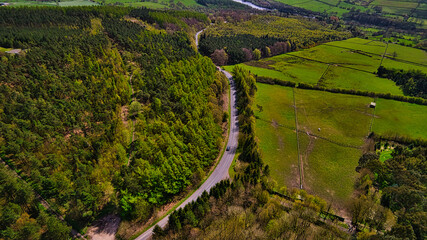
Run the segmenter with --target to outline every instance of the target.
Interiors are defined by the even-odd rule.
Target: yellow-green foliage
[[[91,19],[91,29],[90,33],[93,35],[98,34],[103,30],[102,24],[102,20],[99,18],[95,18]]]
[[[241,182],[236,181],[237,189],[228,189],[222,198],[218,199],[210,198],[209,201],[199,201],[198,207],[192,208],[186,208],[185,213],[181,213],[184,219],[180,219],[181,227],[178,229],[170,229],[163,233],[163,236],[155,235],[155,239],[348,239],[349,235],[338,228],[336,222],[327,222],[323,227],[318,224],[319,221],[324,221],[319,212],[326,209],[327,205],[325,201],[317,197],[309,195],[303,191],[296,193],[301,196],[301,200],[295,202],[270,194],[259,186],[247,186],[243,187]],[[200,211],[204,209],[209,209],[197,220],[195,225],[191,219],[194,219],[192,212],[197,216],[201,216]]]
[[[346,32],[340,32],[333,30],[327,28],[314,21],[301,18],[284,18],[273,16],[254,16],[251,20],[243,22],[233,23],[223,23],[225,24],[214,25],[206,30],[206,35],[219,36],[231,36],[241,34],[250,34],[258,37],[267,36],[281,38],[286,38],[292,42],[296,43],[297,47],[305,46],[315,44],[315,42],[307,42],[307,39],[311,39],[316,38],[323,39],[326,34],[331,38],[346,38],[351,36],[351,34]]]

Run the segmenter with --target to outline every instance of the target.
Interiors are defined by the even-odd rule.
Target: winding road
[[[238,143],[238,126],[237,111],[235,103],[236,97],[236,92],[232,76],[228,71],[220,70],[225,74],[229,80],[230,84],[230,117],[230,131],[227,144],[226,146],[230,147],[229,151],[225,151],[220,161],[212,173],[206,181],[187,199],[181,204],[176,208],[179,209],[185,207],[189,203],[196,200],[204,191],[208,191],[219,182],[224,179],[230,178],[229,177],[228,171],[234,158],[236,151]],[[154,226],[153,226],[135,239],[137,240],[145,240],[150,239],[153,233]],[[157,223],[160,227],[164,228],[168,222],[169,214]],[[198,46],[198,37],[203,30],[197,32],[195,37],[196,39],[196,46]]]

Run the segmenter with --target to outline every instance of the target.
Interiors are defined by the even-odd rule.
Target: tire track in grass
[[[300,178],[300,189],[303,189],[303,167],[300,152],[299,136],[298,131],[299,133],[298,127],[297,110],[295,96],[295,88],[293,88],[293,100],[294,106],[293,104],[294,109],[295,119],[296,136],[297,144],[298,162],[298,166]]]
[[[329,63],[327,67],[319,79],[316,86],[320,86],[323,85],[324,79],[324,77],[328,71],[330,67],[330,65]]]
[[[388,46],[388,41],[386,44],[386,47],[381,59],[381,61],[379,67],[381,67],[383,62],[383,60],[387,52]]]

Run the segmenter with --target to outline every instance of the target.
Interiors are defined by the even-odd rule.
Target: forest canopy
[[[55,207],[75,229],[82,229],[102,212],[119,211],[124,218],[146,220],[154,207],[165,203],[190,184],[197,184],[198,176],[209,168],[218,154],[222,139],[223,95],[228,86],[228,80],[217,71],[210,59],[197,54],[192,45],[190,32],[209,24],[208,18],[203,14],[180,11],[156,11],[115,7],[84,7],[62,8],[0,8],[0,47],[24,49],[21,53],[15,55],[0,53],[0,158],[16,169],[32,188]],[[7,228],[0,228],[0,238],[14,239],[8,235]],[[31,218],[37,218],[36,214],[25,210]],[[0,210],[7,204],[2,200]],[[135,214],[134,208],[141,210],[139,214]],[[19,218],[13,218],[11,224]]]
[[[206,56],[210,56],[219,50],[224,49],[228,56],[228,60],[227,64],[234,64],[254,59],[257,60],[255,50],[259,50],[263,57],[267,57],[292,51],[303,48],[308,48],[320,43],[325,42],[345,39],[352,35],[348,32],[342,32],[330,29],[328,26],[325,26],[316,21],[302,18],[287,18],[265,15],[257,15],[248,20],[233,22],[221,23],[208,27],[201,36],[199,48],[200,52]]]

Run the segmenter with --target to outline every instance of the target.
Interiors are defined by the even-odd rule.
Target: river
[[[254,9],[261,10],[269,10],[271,9],[260,7],[252,3],[243,1],[244,0],[232,0],[232,1],[242,4],[246,5]]]

